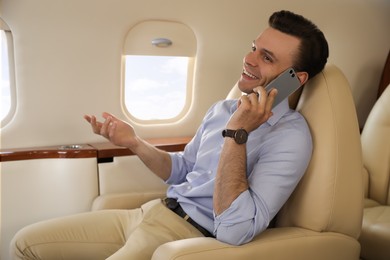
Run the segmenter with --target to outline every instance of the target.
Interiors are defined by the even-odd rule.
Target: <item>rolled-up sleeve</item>
[[[253,217],[256,215],[256,207],[250,194],[249,191],[245,191],[235,200],[229,208],[219,215],[214,215],[215,220],[214,223],[214,232],[218,240],[231,244],[236,245],[240,245],[251,241],[254,236],[263,230],[268,226],[265,221],[261,222],[261,225],[255,225],[256,218]],[[264,219],[268,214],[264,214]]]

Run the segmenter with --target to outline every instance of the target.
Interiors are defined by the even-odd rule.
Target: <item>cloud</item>
[[[129,56],[126,61],[125,104],[130,113],[137,118],[146,120],[151,119],[166,119],[174,117],[180,113],[184,106],[186,95],[187,85],[187,79],[188,57],[167,57],[159,56],[155,57],[149,56]]]
[[[166,62],[164,66],[163,64],[162,71],[163,73],[172,74],[178,74],[182,76],[186,76],[187,75],[188,61],[188,57],[170,57]]]

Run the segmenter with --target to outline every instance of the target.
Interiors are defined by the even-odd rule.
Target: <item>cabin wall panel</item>
[[[84,158],[80,159],[42,159],[2,162],[0,163],[1,171],[1,249],[0,259],[7,260],[9,251],[9,244],[14,234],[24,226],[33,223],[51,218],[89,211],[91,208],[92,202],[98,195],[98,187],[96,158]]]
[[[159,192],[163,193],[167,190],[167,185],[147,168],[137,156],[124,156],[122,157],[114,157],[114,161],[110,163],[99,163],[99,183],[100,195],[104,195],[114,193],[125,193],[132,192],[136,193],[155,192]]]

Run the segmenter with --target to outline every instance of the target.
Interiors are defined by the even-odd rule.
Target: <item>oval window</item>
[[[188,27],[180,23],[163,21],[145,21],[134,26],[129,32],[126,38],[124,46],[124,63],[123,104],[129,115],[134,121],[138,121],[142,123],[159,123],[172,122],[181,118],[186,113],[190,106],[191,101],[193,70],[196,51],[196,39],[192,30]]]

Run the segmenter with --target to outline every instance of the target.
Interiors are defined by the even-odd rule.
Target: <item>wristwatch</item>
[[[248,138],[248,134],[246,130],[242,128],[235,130],[228,129],[224,129],[222,132],[222,136],[225,137],[230,137],[234,139],[237,144],[242,144],[246,143]]]

